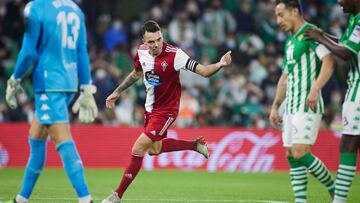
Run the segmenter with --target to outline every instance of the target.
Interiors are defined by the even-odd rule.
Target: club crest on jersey
[[[147,71],[149,72],[145,72],[145,76],[146,80],[150,85],[154,86],[158,86],[162,83],[162,79],[160,75],[159,75],[153,71]]]
[[[166,61],[163,61],[161,64],[162,70],[165,71],[168,65]]]

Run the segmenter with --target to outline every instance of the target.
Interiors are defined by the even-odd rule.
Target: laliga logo
[[[271,171],[273,169],[273,165],[275,158],[275,154],[267,154],[267,150],[279,142],[281,139],[272,133],[268,133],[262,136],[260,136],[248,131],[234,131],[224,136],[219,142],[210,142],[208,145],[210,152],[210,159],[206,160],[203,156],[195,152],[189,151],[183,151],[161,154],[157,156],[152,156],[146,155],[144,161],[144,170],[152,170],[155,168],[167,168],[167,167],[183,169],[184,170],[193,170],[201,168],[205,168],[209,171],[216,171],[220,170],[227,171],[263,172]],[[168,137],[176,138],[177,136],[176,131],[169,131]]]
[[[0,168],[5,167],[7,164],[9,160],[9,155],[6,149],[5,150],[5,146],[4,148],[0,142]]]

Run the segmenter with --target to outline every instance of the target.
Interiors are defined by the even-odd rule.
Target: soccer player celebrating
[[[305,21],[303,17],[300,3],[296,0],[277,0],[275,10],[278,25],[283,31],[293,33],[285,42],[285,50],[282,68],[283,73],[281,76],[277,86],[277,91],[270,113],[269,120],[274,127],[278,126],[282,122],[283,128],[282,136],[283,144],[286,149],[286,154],[290,167],[290,176],[296,203],[302,203],[307,202],[307,170],[317,179],[326,186],[332,196],[334,192],[334,182],[329,172],[321,160],[314,156],[310,151],[316,140],[324,108],[323,101],[321,95],[321,89],[326,83],[332,75],[334,60],[329,51],[325,46],[319,44],[314,41],[306,41],[304,38],[304,31],[309,28],[315,28],[315,26]],[[286,101],[285,110],[283,117],[279,115],[279,107],[284,100]]]
[[[205,77],[209,77],[219,71],[222,67],[227,66],[231,63],[231,51],[226,53],[219,62],[205,66],[192,59],[178,47],[168,44],[163,41],[163,36],[159,25],[153,21],[147,21],[142,28],[142,32],[143,44],[139,46],[134,62],[134,69],[106,100],[106,106],[109,108],[114,108],[115,102],[123,91],[136,82],[139,78],[144,77],[144,82],[147,93],[145,107],[146,111],[145,116],[145,123],[144,130],[133,145],[131,162],[126,169],[120,184],[118,188],[108,197],[101,202],[104,203],[119,203],[125,191],[140,170],[145,153],[152,155],[157,155],[161,153],[184,150],[193,150],[198,152],[208,158],[209,154],[207,146],[204,137],[200,137],[192,141],[179,140],[166,138],[168,128],[175,120],[178,114],[181,90],[181,86],[179,78],[179,70],[183,69],[191,71]]]
[[[335,184],[335,197],[333,203],[345,203],[347,199],[351,184],[356,174],[357,154],[360,147],[360,96],[359,92],[360,78],[360,67],[359,63],[360,49],[360,2],[356,0],[338,0],[339,3],[345,13],[350,13],[349,23],[347,29],[341,37],[340,40],[334,36],[326,33],[319,29],[310,29],[304,34],[312,39],[323,44],[334,54],[344,60],[349,61],[348,87],[343,105],[342,119],[343,129],[340,147],[340,161]]]
[[[79,111],[79,121],[90,122],[94,120],[97,114],[97,107],[93,95],[96,91],[95,86],[91,85],[89,60],[87,49],[86,32],[83,13],[77,5],[71,0],[38,0],[27,3],[24,12],[26,23],[26,28],[23,39],[22,47],[17,60],[14,72],[7,82],[6,101],[11,109],[17,108],[16,94],[20,87],[20,81],[32,66],[32,78],[35,94],[35,117],[32,122],[29,133],[30,154],[26,168],[21,190],[12,202],[23,203],[27,202],[31,194],[45,163],[47,138],[49,134],[61,157],[64,168],[77,194],[80,203],[87,203],[92,202],[85,179],[83,165],[73,140],[69,129],[68,106],[78,89],[78,83],[80,83],[81,94],[73,106],[73,111]]]

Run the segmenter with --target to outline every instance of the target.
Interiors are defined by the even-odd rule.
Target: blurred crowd
[[[124,125],[133,126],[142,124],[145,98],[145,90],[141,79],[122,95],[114,110],[105,109],[105,99],[116,87],[119,83],[133,68],[133,59],[137,46],[141,43],[140,30],[143,22],[150,18],[162,25],[165,41],[180,47],[190,56],[205,65],[216,62],[227,50],[232,50],[233,64],[209,79],[203,78],[189,71],[181,71],[182,93],[179,115],[175,124],[180,127],[191,126],[221,126],[265,128],[269,127],[268,116],[271,104],[275,95],[277,82],[281,74],[281,65],[283,54],[283,46],[288,34],[280,31],[276,24],[274,13],[274,1],[268,0],[141,0],[124,1],[108,0],[76,0],[86,15],[88,34],[88,42],[93,82],[97,87],[96,99],[99,109],[99,115],[96,122],[101,124]],[[0,122],[30,121],[34,115],[32,86],[29,76],[22,81],[24,91],[18,95],[19,107],[15,110],[10,110],[5,103],[6,80],[12,74],[24,30],[23,11],[26,1],[16,0],[0,1]],[[346,26],[347,18],[343,13],[336,0],[303,1],[303,9],[306,20],[313,23],[339,37]],[[322,92],[326,104],[323,128],[338,128],[341,124],[341,103],[346,86],[344,84],[345,68],[338,67],[336,76],[334,75]],[[134,12],[125,7],[132,3],[136,5]],[[121,11],[130,13],[124,16]],[[77,120],[73,114],[72,119]]]

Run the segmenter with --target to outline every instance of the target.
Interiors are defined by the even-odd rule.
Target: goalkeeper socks
[[[309,152],[306,154],[298,160],[303,165],[307,167],[312,175],[324,185],[326,186],[329,192],[329,193],[333,194],[335,190],[335,185],[333,180],[329,171],[326,167],[321,160],[314,156]]]
[[[75,189],[78,197],[84,197],[89,195],[87,185],[85,180],[84,171],[83,165],[81,160],[74,143],[72,140],[69,140],[57,145],[57,150],[60,154],[64,168],[72,184],[72,185]]]
[[[346,202],[351,185],[355,175],[356,175],[356,171],[357,153],[341,152],[340,155],[340,163],[336,179],[334,203],[342,202]]]
[[[176,151],[187,150],[196,150],[196,146],[194,142],[194,141],[176,140],[177,139],[167,138],[162,140],[162,145],[160,153]]]
[[[36,140],[30,137],[29,136],[30,154],[28,162],[25,171],[25,173],[21,189],[19,195],[27,199],[29,199],[30,196],[36,183],[41,172],[44,166],[46,154],[46,140]]]
[[[120,184],[118,188],[115,191],[121,199],[123,194],[134,179],[138,173],[141,168],[143,159],[143,156],[138,156],[132,155],[131,161],[130,164],[126,169],[123,176]]]
[[[295,203],[302,203],[307,201],[307,168],[301,164],[298,160],[296,160],[292,157],[287,157],[290,167],[290,171],[291,183],[293,190],[295,198]]]

